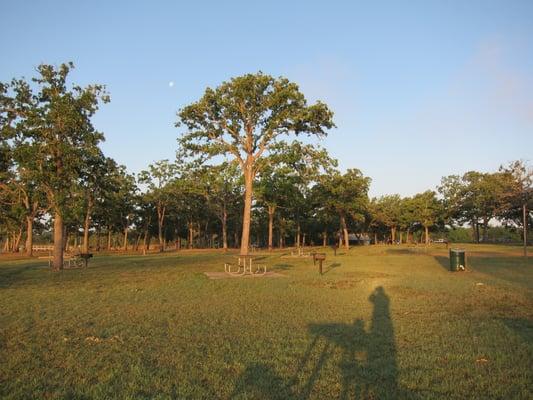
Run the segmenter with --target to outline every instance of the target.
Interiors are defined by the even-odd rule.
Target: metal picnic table
[[[225,272],[230,274],[237,275],[241,275],[252,274],[250,275],[259,274],[264,275],[267,271],[266,265],[255,265],[254,260],[258,258],[250,255],[239,255],[237,258],[237,265],[226,263],[224,264],[224,268]],[[255,270],[253,269],[255,266]]]

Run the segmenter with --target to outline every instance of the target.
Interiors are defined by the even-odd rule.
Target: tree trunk
[[[96,231],[96,250],[98,253],[101,249],[101,228],[98,227]]]
[[[112,240],[111,231],[111,227],[108,227],[108,232],[107,245],[107,249],[108,251],[111,250],[111,244]]]
[[[326,247],[327,245],[327,233],[328,232],[324,231],[322,237],[323,235],[323,242],[322,247]]]
[[[33,223],[34,219],[33,216],[27,216],[26,219],[26,227],[27,225],[26,234],[27,234],[26,239],[26,255],[30,257],[33,255]]]
[[[244,204],[243,219],[240,252],[241,255],[247,255],[249,252],[250,230],[251,224],[251,210],[253,194],[253,157],[248,155],[244,168],[245,192]]]
[[[56,211],[54,218],[54,226],[53,233],[54,239],[53,262],[53,270],[58,271],[63,269],[63,245],[64,247],[63,238],[64,231],[63,220],[62,215]]]
[[[488,239],[488,218],[484,218],[483,221],[483,242],[486,243],[487,243]]]
[[[296,246],[299,250],[300,246],[301,238],[301,230],[299,222],[298,221],[297,228],[297,232],[295,242],[296,242]]]
[[[268,250],[272,252],[273,246],[273,222],[274,218],[275,206],[268,205],[268,219],[269,217],[268,224]]]
[[[128,245],[128,227],[125,227],[124,232],[123,247],[123,251],[127,251]]]
[[[377,245],[378,243],[378,237],[377,233],[374,233],[374,244]]]
[[[159,252],[163,252],[164,250],[164,245],[163,234],[161,225],[159,225],[158,228],[158,232],[159,248]]]
[[[349,250],[349,239],[347,227],[345,217],[344,215],[341,215],[341,225],[344,237],[344,245],[346,250]]]
[[[193,247],[193,226],[192,222],[189,222],[188,225],[188,249],[192,249]]]
[[[68,230],[67,225],[66,227],[63,223],[63,248],[64,252],[67,252],[69,248],[70,233]]]
[[[475,243],[478,243],[479,245],[480,240],[479,229],[478,222],[475,220],[473,220],[473,222],[474,238]]]
[[[136,239],[134,247],[134,251],[138,251],[142,235],[141,233],[138,233]]]
[[[83,253],[88,253],[89,251],[89,236],[90,216],[90,208],[88,208],[85,218],[84,222],[84,226],[83,247]]]
[[[410,236],[409,238],[410,233],[410,229],[408,227],[406,234],[406,243],[409,244],[410,242]]]
[[[22,236],[23,227],[21,226],[16,234],[14,234],[13,247],[13,252],[17,253],[19,252],[20,244]]]
[[[429,228],[428,226],[424,226],[425,232],[425,244],[428,245],[429,243]]]
[[[391,244],[394,244],[396,239],[396,227],[393,226],[390,228],[391,232]]]
[[[222,220],[222,229],[223,247],[224,251],[227,251],[228,247],[227,232],[227,211],[225,205],[223,209]]]
[[[403,241],[403,231],[400,231],[399,234],[399,244],[401,245]]]
[[[157,209],[158,215],[158,230],[159,248],[159,252],[163,252],[165,247],[165,243],[163,235],[163,227],[165,215],[165,207],[159,205]]]

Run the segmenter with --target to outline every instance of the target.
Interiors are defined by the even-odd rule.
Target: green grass
[[[359,247],[335,256],[328,251],[324,276],[319,276],[311,260],[285,257],[279,251],[262,260],[286,278],[208,280],[202,272],[223,270],[223,260],[231,260],[235,255],[212,252],[185,252],[159,255],[96,255],[87,270],[70,270],[59,273],[48,272],[42,260],[0,259],[0,396],[4,398],[262,398],[266,399],[387,398],[533,398],[533,261],[521,258],[519,247],[478,245],[467,246],[469,267],[465,273],[449,273],[446,249],[387,246]]]

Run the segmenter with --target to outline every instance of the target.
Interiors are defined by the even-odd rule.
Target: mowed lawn
[[[443,247],[423,248],[392,246],[358,247],[334,256],[328,248],[324,275],[320,277],[310,258],[287,257],[287,252],[262,253],[264,263],[284,277],[268,278],[208,280],[203,271],[222,271],[224,261],[232,261],[237,253],[194,251],[145,255],[96,255],[87,270],[69,270],[58,273],[48,271],[43,260],[0,259],[0,396],[4,398],[150,398],[325,399],[440,398],[533,398],[533,260],[520,258],[521,248],[508,246],[468,245],[469,263],[467,272],[449,273],[447,251]]]

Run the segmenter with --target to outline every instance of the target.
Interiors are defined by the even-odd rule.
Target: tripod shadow
[[[377,287],[368,299],[374,306],[369,329],[365,330],[365,322],[361,319],[356,319],[353,324],[333,323],[309,324],[308,329],[312,339],[298,365],[293,377],[285,380],[274,372],[269,366],[254,364],[250,365],[239,379],[232,398],[241,394],[255,398],[291,398],[306,399],[310,398],[323,370],[328,366],[333,365],[338,376],[340,391],[338,398],[343,399],[372,398],[381,399],[405,397],[414,398],[413,393],[407,393],[398,389],[398,372],[394,334],[394,330],[390,313],[390,299],[382,287]]]

